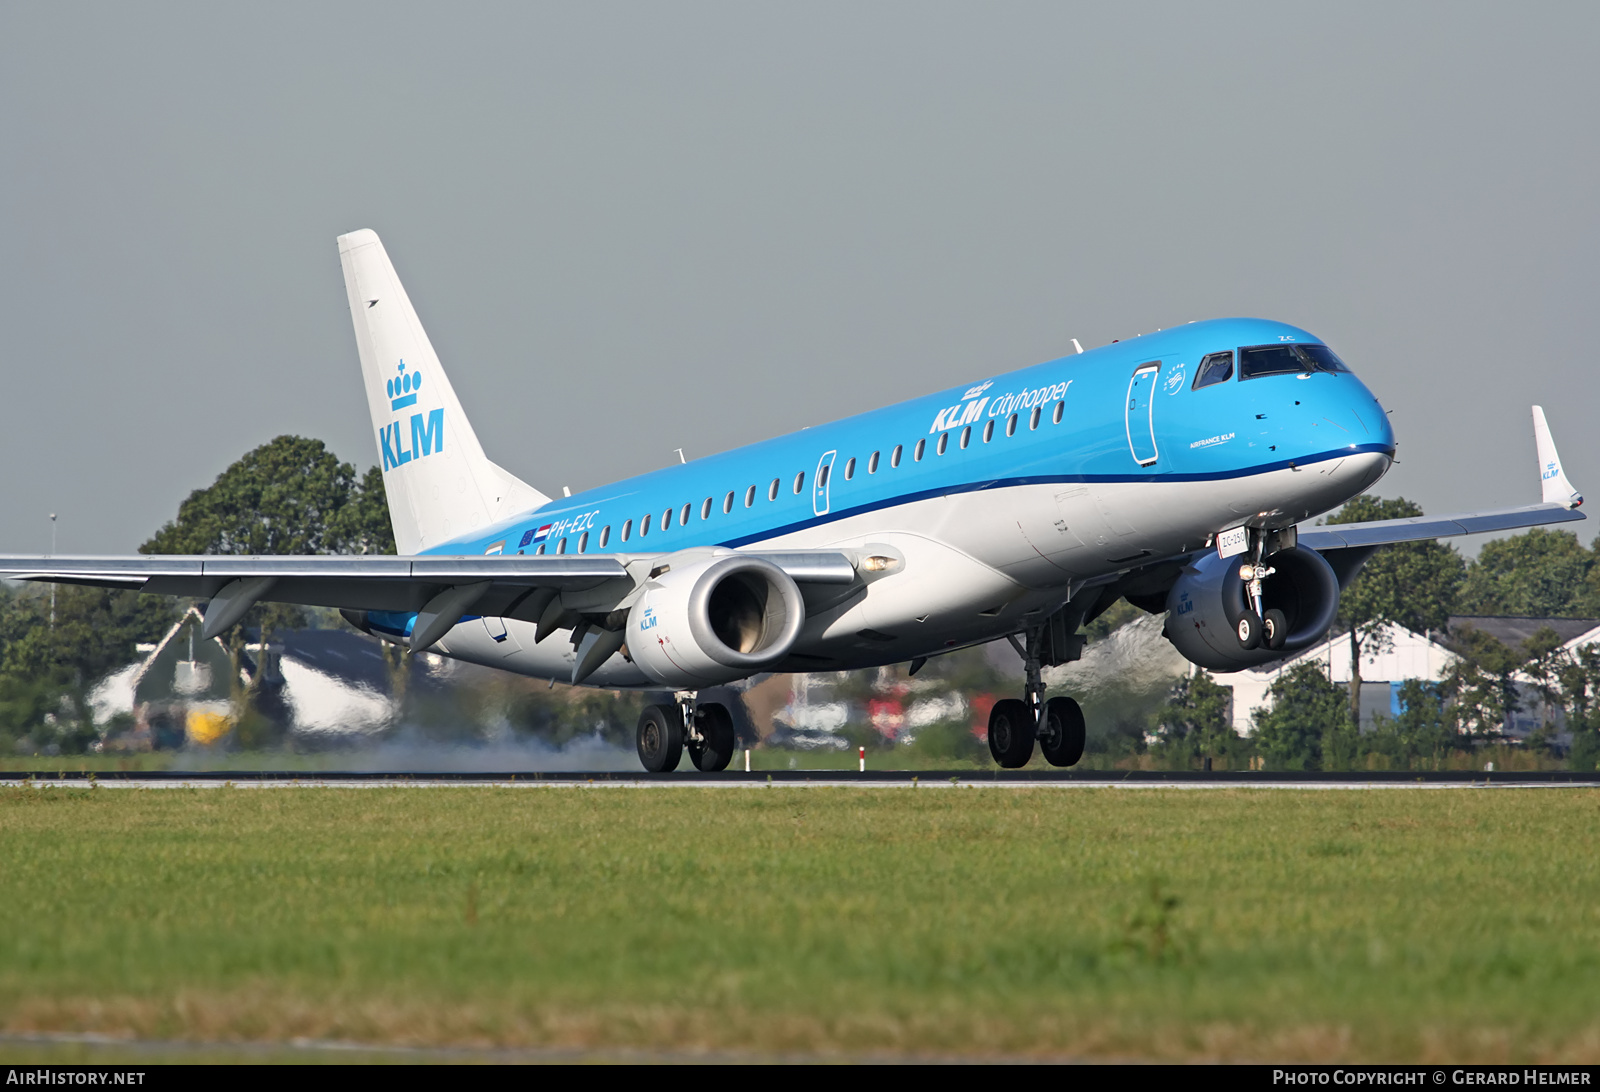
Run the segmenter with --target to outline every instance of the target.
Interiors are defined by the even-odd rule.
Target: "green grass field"
[[[375,1044],[876,1054],[1182,1059],[1508,1061],[1600,1060],[1600,792],[1567,789],[1386,791],[745,788],[741,789],[524,788],[193,790],[0,789],[0,1032],[87,1032],[212,1043],[336,1039]],[[12,1042],[0,1054],[14,1060],[39,1054]]]

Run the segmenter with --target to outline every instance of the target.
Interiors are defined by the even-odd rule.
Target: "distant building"
[[[1405,680],[1415,679],[1437,683],[1447,675],[1457,659],[1452,637],[1444,634],[1419,635],[1396,625],[1385,629],[1388,647],[1361,657],[1361,721],[1363,729],[1370,729],[1378,716],[1397,717],[1403,709],[1398,694]],[[1349,634],[1341,634],[1268,668],[1247,670],[1215,677],[1218,684],[1233,687],[1233,723],[1236,731],[1246,735],[1253,730],[1252,711],[1270,706],[1269,689],[1284,673],[1305,662],[1317,662],[1332,682],[1348,686],[1351,678]],[[1600,619],[1540,618],[1520,616],[1451,616],[1447,633],[1455,636],[1468,626],[1491,635],[1515,651],[1542,629],[1553,629],[1568,651],[1600,641]],[[1525,738],[1548,720],[1564,724],[1560,709],[1546,710],[1531,679],[1518,675],[1519,708],[1507,716],[1504,731],[1513,738]]]
[[[163,749],[216,743],[231,730],[232,695],[260,676],[253,703],[256,710],[289,735],[307,743],[373,736],[390,726],[394,715],[388,668],[377,640],[345,630],[298,630],[273,633],[265,648],[258,641],[247,645],[241,656],[238,680],[233,679],[229,651],[222,638],[206,640],[200,636],[203,614],[191,606],[158,643],[138,647],[142,658],[107,677],[90,693],[96,722],[116,731],[106,746],[127,749]],[[408,665],[407,689],[412,694],[438,690],[442,660],[424,655]]]
[[[1361,718],[1363,728],[1370,728],[1376,716],[1396,717],[1400,711],[1399,690],[1405,679],[1441,680],[1455,660],[1454,653],[1434,639],[1391,624],[1384,632],[1389,648],[1361,657]],[[1246,735],[1253,731],[1253,710],[1270,706],[1269,689],[1284,674],[1303,663],[1316,662],[1333,683],[1348,686],[1351,680],[1351,660],[1348,634],[1331,637],[1316,646],[1269,667],[1216,676],[1217,683],[1234,688],[1233,723],[1236,731]],[[1380,642],[1369,642],[1368,649]]]

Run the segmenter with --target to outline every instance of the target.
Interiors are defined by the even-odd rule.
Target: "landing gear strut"
[[[1008,638],[1023,659],[1026,679],[1024,700],[1006,699],[996,702],[991,713],[988,738],[992,756],[1002,768],[1022,768],[1031,759],[1035,740],[1048,763],[1055,766],[1072,766],[1081,759],[1085,745],[1086,729],[1081,707],[1073,698],[1063,696],[1045,700],[1042,667],[1046,655],[1056,662],[1061,652],[1047,647],[1053,640],[1052,627],[1047,623],[1025,631],[1025,645],[1014,636]]]

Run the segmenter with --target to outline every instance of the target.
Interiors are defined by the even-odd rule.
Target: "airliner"
[[[1334,621],[1342,590],[1377,548],[1387,544],[1580,520],[1582,498],[1566,478],[1541,408],[1532,408],[1542,483],[1541,503],[1454,516],[1302,527],[1371,487],[1392,465],[1397,447],[1386,410],[1334,350],[1310,332],[1281,322],[1231,317],[1160,330],[1000,375],[977,368],[959,385],[868,413],[553,499],[487,458],[377,234],[362,229],[337,240],[398,556],[160,556],[0,557],[0,575],[209,599],[203,633],[215,638],[264,600],[339,608],[358,629],[403,646],[572,685],[671,692],[672,700],[646,706],[637,725],[637,754],[648,772],[676,770],[685,750],[700,771],[725,770],[737,744],[730,710],[698,693],[761,673],[835,671],[908,663],[912,674],[941,653],[1007,639],[1025,668],[1022,694],[994,703],[987,743],[1000,767],[1023,767],[1038,749],[1050,765],[1074,766],[1085,748],[1085,717],[1071,695],[1047,696],[1041,671],[1079,658],[1086,625],[1119,600],[1166,617],[1164,635],[1190,662],[1219,673],[1270,663],[1320,642]]]

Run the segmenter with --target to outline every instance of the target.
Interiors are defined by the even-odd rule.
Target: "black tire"
[[[1261,618],[1251,610],[1247,610],[1240,614],[1235,624],[1235,634],[1241,647],[1245,650],[1253,650],[1259,647],[1261,643],[1263,626]]]
[[[1276,608],[1269,608],[1263,616],[1262,640],[1266,647],[1275,651],[1282,649],[1287,638],[1287,622],[1285,614]]]
[[[684,734],[681,712],[676,706],[649,705],[642,711],[637,728],[637,751],[645,770],[649,772],[669,772],[676,769],[682,757]]]
[[[1002,768],[1020,768],[1026,765],[1032,756],[1037,728],[1031,710],[1026,702],[1016,699],[1004,699],[995,703],[989,720],[988,741],[992,756]]]
[[[726,769],[732,758],[736,745],[736,733],[731,712],[719,703],[701,703],[696,706],[696,723],[701,739],[689,739],[686,745],[695,767],[703,772],[716,772]]]
[[[1045,706],[1044,725],[1039,734],[1040,751],[1052,766],[1069,767],[1075,765],[1083,755],[1086,739],[1086,723],[1079,703],[1071,697],[1063,696],[1049,699]]]

